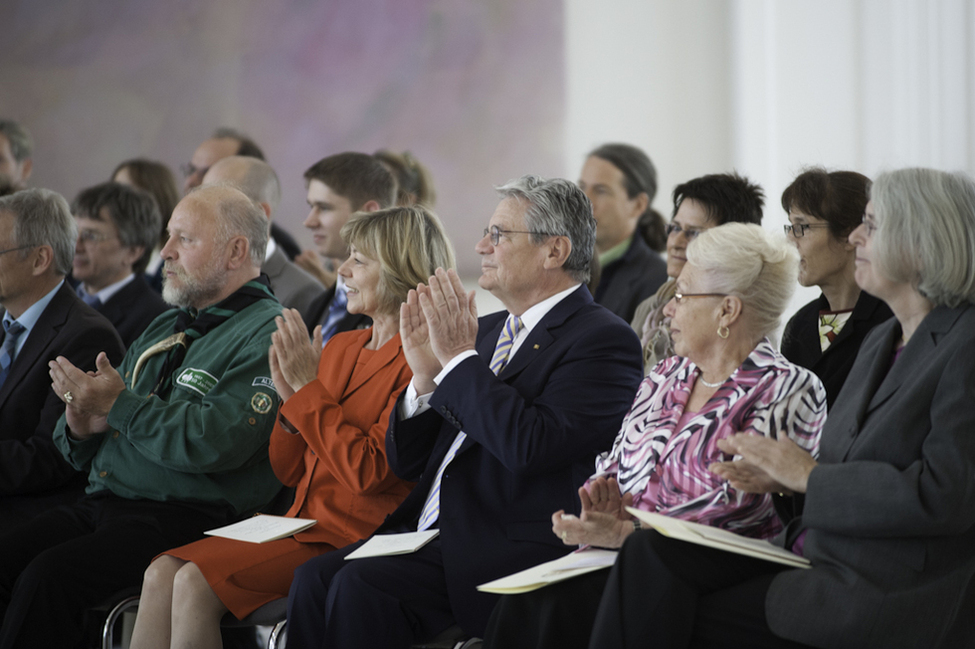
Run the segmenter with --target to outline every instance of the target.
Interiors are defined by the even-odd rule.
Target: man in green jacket
[[[165,260],[164,299],[179,308],[161,314],[131,346],[117,371],[102,353],[96,359],[97,373],[84,373],[62,357],[50,363],[53,388],[67,406],[55,432],[55,441],[70,464],[89,473],[88,494],[75,505],[52,510],[17,529],[0,532],[0,605],[3,615],[0,647],[74,646],[81,636],[84,611],[122,588],[140,583],[143,571],[155,554],[200,538],[205,531],[228,523],[266,504],[280,487],[270,467],[267,448],[278,404],[267,362],[270,337],[281,309],[260,272],[267,239],[267,222],[260,208],[235,188],[216,185],[195,190],[179,203],[168,225],[170,239],[161,253]]]

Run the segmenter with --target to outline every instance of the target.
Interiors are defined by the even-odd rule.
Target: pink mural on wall
[[[407,149],[432,170],[438,195],[437,208],[453,238],[463,271],[476,276],[479,266],[472,249],[496,203],[492,186],[525,173],[556,175],[561,169],[564,84],[561,0],[357,0],[353,2],[294,0],[270,2],[247,0],[140,2],[105,0],[96,3],[7,1],[0,5],[0,24],[5,25],[0,66],[0,115],[24,121],[36,139],[34,184],[51,187],[71,198],[80,188],[104,180],[120,160],[140,155],[160,159],[176,169],[218,124],[247,131],[262,147],[281,178],[284,194],[277,220],[306,244],[303,171],[321,157],[345,150]]]

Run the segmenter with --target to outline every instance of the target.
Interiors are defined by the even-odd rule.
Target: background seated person
[[[74,469],[88,471],[87,495],[74,504],[48,510],[25,524],[0,533],[0,601],[3,616],[0,647],[70,647],[80,640],[84,611],[121,589],[139,584],[146,566],[157,553],[202,537],[203,531],[229,523],[265,505],[281,488],[271,469],[267,449],[277,407],[267,355],[280,306],[258,275],[267,236],[266,218],[260,208],[234,188],[211,186],[192,193],[179,203],[169,224],[171,238],[162,252],[166,260],[165,299],[178,307],[159,316],[130,348],[118,371],[99,353],[96,373],[85,373],[61,356],[48,365],[55,393],[68,405],[54,432],[54,441]]]
[[[394,476],[386,461],[385,433],[396,399],[412,377],[399,337],[399,309],[410,289],[439,267],[454,267],[454,254],[438,217],[419,207],[395,208],[356,215],[341,229],[352,253],[339,269],[349,288],[349,311],[371,316],[372,328],[337,334],[322,350],[319,325],[311,342],[297,310],[286,310],[278,323],[270,353],[272,376],[283,402],[271,440],[270,457],[277,476],[285,485],[297,487],[296,498],[287,516],[318,519],[317,525],[287,538],[261,545],[213,537],[170,551],[157,558],[147,570],[131,647],[220,646],[220,620],[228,610],[241,619],[269,601],[287,596],[294,569],[311,558],[369,535],[409,492],[413,485]]]
[[[667,227],[667,274],[669,278],[655,293],[637,306],[631,323],[643,346],[645,373],[649,373],[658,362],[674,354],[669,328],[670,320],[663,310],[673,297],[677,279],[686,261],[687,247],[694,237],[707,229],[731,222],[762,224],[764,197],[762,188],[736,173],[706,175],[676,186],[672,192],[674,208],[671,222]]]
[[[826,411],[824,387],[813,373],[790,363],[771,346],[766,336],[776,329],[794,290],[798,256],[782,238],[774,239],[758,225],[728,224],[704,231],[687,247],[687,260],[677,280],[677,294],[666,307],[677,354],[659,363],[644,380],[610,452],[596,459],[596,477],[580,490],[582,513],[578,518],[559,511],[552,516],[554,532],[569,546],[582,543],[617,549],[636,527],[624,505],[717,527],[751,537],[770,538],[781,529],[770,495],[739,492],[708,468],[729,456],[717,446],[721,440],[743,431],[773,439],[785,435],[815,456]],[[488,647],[586,647],[608,571],[602,570],[528,593],[503,597],[494,612],[485,642]]]
[[[975,641],[975,492],[971,480],[975,469],[975,408],[971,407],[975,386],[975,183],[969,176],[922,169],[907,169],[880,175],[873,184],[863,223],[849,237],[856,247],[856,279],[860,288],[885,301],[895,316],[870,332],[824,426],[818,461],[783,435],[777,440],[742,433],[719,443],[724,452],[741,456],[741,460],[721,463],[712,469],[739,489],[757,493],[788,491],[805,493],[803,516],[789,521],[778,542],[811,560],[811,569],[797,569],[669,539],[652,531],[632,535],[626,542],[607,583],[590,646],[604,648],[647,646],[672,647],[822,647],[835,648],[970,647]]]
[[[829,406],[835,401],[853,364],[860,346],[871,329],[892,316],[891,311],[881,300],[860,289],[855,280],[855,248],[848,236],[861,223],[868,198],[869,178],[851,170],[829,172],[819,167],[802,172],[782,194],[782,203],[790,222],[784,229],[800,252],[799,284],[803,286],[817,286],[823,291],[819,298],[802,307],[786,324],[780,350],[791,361],[814,371],[824,383]]]
[[[79,229],[72,268],[74,278],[79,281],[78,294],[87,304],[101,313],[112,323],[126,347],[130,346],[155,318],[170,307],[146,282],[144,273],[158,235],[160,216],[154,199],[147,192],[115,182],[108,182],[80,191],[71,208]]]
[[[164,261],[159,253],[168,241],[168,222],[180,197],[172,171],[162,162],[141,158],[122,161],[112,173],[111,180],[147,191],[155,199],[160,212],[161,224],[158,241],[154,244],[145,273],[145,279],[152,289],[161,294],[162,290]]]

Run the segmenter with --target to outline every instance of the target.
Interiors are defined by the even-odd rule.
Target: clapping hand
[[[630,517],[625,508],[632,505],[632,494],[621,494],[615,478],[598,477],[579,489],[582,511],[579,517],[567,514],[561,509],[552,515],[553,531],[567,545],[587,544],[610,548],[620,547],[623,541],[633,529],[628,523]]]
[[[316,379],[318,363],[322,346],[321,325],[315,327],[313,339],[309,340],[307,329],[298,311],[294,309],[284,309],[281,316],[276,317],[277,330],[272,335],[272,344],[269,351],[269,363],[275,387],[282,401],[286,401],[304,386]]]
[[[735,489],[752,493],[805,493],[809,475],[818,463],[808,452],[801,448],[785,434],[780,434],[777,440],[754,434],[739,433],[718,441],[718,446],[723,452],[742,457],[735,461],[715,463],[709,466],[710,471],[727,480]]]

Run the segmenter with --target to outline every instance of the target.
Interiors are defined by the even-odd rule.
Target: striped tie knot
[[[500,335],[493,355],[490,364],[490,368],[496,375],[500,373],[506,364],[515,338],[522,328],[523,324],[520,318],[510,314],[507,319]]]

